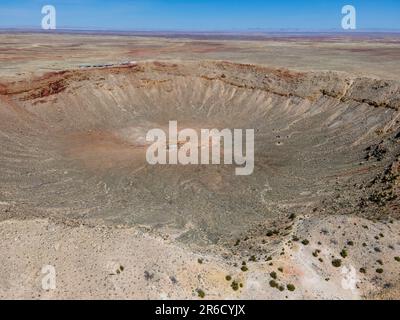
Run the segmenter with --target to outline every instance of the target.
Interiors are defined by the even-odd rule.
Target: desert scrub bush
[[[349,241],[348,240],[347,245],[352,246],[354,246],[354,242],[353,241]]]
[[[292,292],[295,291],[295,286],[292,284],[288,284],[287,287],[288,290]]]
[[[376,269],[376,272],[379,274],[381,274],[385,271],[381,268],[377,268],[379,269]]]
[[[283,269],[284,268],[280,267],[278,269],[279,272],[283,273]]]
[[[249,261],[254,262],[258,261],[257,260],[257,257],[254,255],[252,255],[249,259]]]
[[[225,277],[226,281],[231,281],[232,279],[233,278],[229,275],[228,275]]]
[[[398,256],[394,257],[394,259],[395,261],[400,262],[400,257]]]
[[[290,214],[289,218],[290,220],[294,220],[296,218],[296,214],[292,213],[293,214]]]
[[[277,273],[275,272],[271,272],[270,275],[271,278],[276,280],[277,278]]]
[[[307,245],[309,244],[309,240],[305,239],[301,242],[301,243],[306,246]]]
[[[231,284],[231,289],[232,287],[233,291],[238,291],[239,289],[239,283],[235,281],[234,280]]]
[[[117,274],[119,274],[124,271],[124,266],[120,265],[118,269],[116,271]]]
[[[312,255],[315,257],[319,257],[318,256],[321,251],[318,249],[314,251],[313,251]]]
[[[269,230],[271,231],[267,231],[266,236],[268,237],[272,237],[274,235],[273,231]]]
[[[243,272],[247,272],[248,271],[248,267],[244,265],[241,267],[241,271]]]
[[[366,269],[364,268],[360,268],[359,271],[360,273],[365,274],[366,274]]]
[[[200,258],[197,260],[199,264],[203,264],[203,259]]]
[[[269,283],[272,288],[277,288],[278,287],[278,283],[274,280],[271,280]]]
[[[380,265],[383,265],[383,261],[380,259],[379,258],[376,262]]]
[[[292,241],[297,242],[300,240],[297,236],[293,236]]]
[[[341,266],[342,262],[342,260],[340,259],[335,259],[333,260],[332,261],[332,265],[337,268],[339,268]]]
[[[383,206],[392,201],[396,199],[397,197],[393,191],[394,190],[388,190],[390,191],[375,192],[369,197],[369,201],[373,202],[380,206]]]
[[[205,296],[205,292],[201,289],[197,289],[198,297],[200,297],[202,300]]]
[[[343,249],[340,253],[340,254],[342,258],[346,258],[348,255],[348,253],[346,249]]]

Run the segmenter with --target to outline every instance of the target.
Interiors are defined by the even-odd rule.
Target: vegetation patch
[[[295,291],[296,288],[295,287],[293,284],[288,284],[287,287],[288,290],[292,292]]]
[[[235,281],[233,281],[231,285],[231,287],[234,291],[238,291],[239,289],[239,283]]]
[[[201,289],[197,289],[198,297],[200,297],[202,300],[205,296],[205,292]]]
[[[342,264],[342,260],[340,259],[336,259],[332,260],[332,265],[337,268],[339,268]]]

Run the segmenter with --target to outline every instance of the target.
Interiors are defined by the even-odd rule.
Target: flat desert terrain
[[[0,39],[0,297],[11,299],[372,299],[400,299],[400,34],[278,34],[272,35],[162,34],[17,33],[2,31]],[[151,166],[146,161],[146,133],[153,128],[166,128],[171,120],[177,120],[180,128],[255,129],[254,174],[238,177],[232,165],[179,165]],[[43,288],[46,265],[55,268],[55,288]]]

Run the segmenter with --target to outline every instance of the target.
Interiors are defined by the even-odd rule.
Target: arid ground
[[[118,299],[399,299],[400,292],[400,34],[340,34],[248,35],[156,35],[7,33],[1,32],[0,41],[0,297],[35,299]],[[206,129],[238,128],[255,130],[255,169],[251,176],[236,176],[232,165],[151,166],[146,161],[146,134],[150,129],[167,127],[170,120],[177,120],[181,128]],[[42,288],[42,267],[55,266],[56,289]]]

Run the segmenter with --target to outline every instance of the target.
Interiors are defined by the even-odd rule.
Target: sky
[[[123,30],[184,31],[242,31],[273,30],[292,30],[313,31],[340,30],[342,15],[341,10],[344,5],[353,5],[357,11],[357,30],[369,30],[373,29],[388,30],[400,30],[400,0],[394,0],[253,0],[105,0],[0,0],[0,28],[40,28],[43,16],[41,10],[44,5],[52,5],[56,8],[58,29],[86,29]]]

